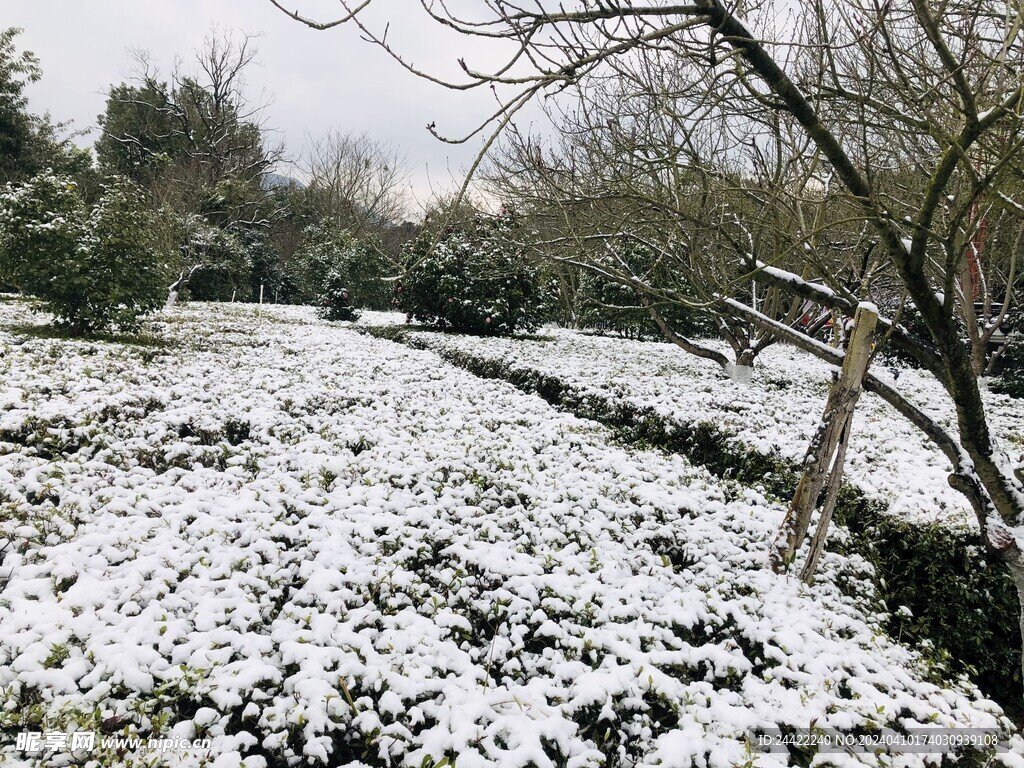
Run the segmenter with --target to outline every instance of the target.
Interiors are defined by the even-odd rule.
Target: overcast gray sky
[[[43,79],[28,90],[32,112],[50,111],[56,120],[73,120],[77,128],[94,128],[92,136],[79,142],[91,144],[95,137],[96,116],[103,111],[105,89],[132,74],[131,48],[147,49],[165,74],[172,67],[176,56],[188,60],[214,26],[260,35],[258,65],[248,74],[251,95],[268,99],[267,126],[279,130],[291,153],[299,152],[307,132],[316,135],[336,128],[356,133],[364,132],[400,147],[409,160],[414,191],[421,200],[434,188],[451,188],[452,176],[468,165],[480,145],[450,147],[434,139],[424,127],[432,121],[448,135],[456,135],[474,125],[495,105],[489,92],[458,93],[413,77],[377,48],[359,40],[356,29],[345,27],[319,33],[290,20],[265,0],[0,0],[0,26],[24,28],[18,47],[35,51],[43,66]],[[457,58],[465,55],[471,62],[494,57],[494,51],[443,36],[412,11],[415,5],[404,0],[378,0],[377,15],[403,7],[389,31],[388,41],[409,54],[417,66],[457,77]],[[338,4],[324,0],[293,0],[303,11],[332,13]]]

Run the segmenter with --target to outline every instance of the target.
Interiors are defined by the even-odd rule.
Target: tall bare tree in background
[[[102,170],[123,175],[153,190],[156,195],[222,226],[268,226],[275,212],[265,206],[264,178],[283,160],[283,148],[273,140],[265,122],[265,103],[249,98],[245,74],[255,64],[256,50],[251,36],[213,32],[207,37],[190,70],[179,63],[164,82],[146,53],[136,52],[139,72],[132,81],[110,88],[106,112],[99,118],[103,133],[95,146]]]
[[[354,135],[335,130],[321,137],[309,139],[302,169],[308,181],[307,192],[308,204],[322,216],[333,220],[354,237],[379,236],[385,229],[402,220],[407,208],[406,190],[409,174],[405,157],[396,149],[376,141],[366,134]]]
[[[680,126],[697,126],[709,102],[735,127],[776,113],[808,151],[787,161],[793,171],[773,177],[753,175],[762,194],[778,201],[823,189],[847,212],[847,229],[869,233],[860,242],[869,259],[878,259],[916,309],[928,334],[923,340],[882,320],[889,337],[941,383],[955,407],[956,423],[947,431],[891,389],[884,397],[939,444],[954,466],[949,482],[967,496],[976,512],[986,546],[1009,566],[1024,604],[1024,471],[997,445],[989,427],[979,385],[977,357],[962,318],[973,310],[972,275],[982,275],[972,262],[981,225],[1001,209],[1018,227],[1024,207],[1019,195],[1024,143],[1024,57],[1020,0],[955,0],[939,4],[920,0],[814,0],[795,5],[763,1],[693,0],[688,4],[588,1],[554,3],[487,0],[460,17],[450,5],[420,0],[424,15],[443,29],[503,46],[508,57],[482,71],[463,61],[463,80],[447,83],[455,89],[494,88],[502,101],[479,132],[502,131],[529,100],[620,75],[634,61],[669,55],[681,70],[700,74],[694,87],[675,98],[674,109],[686,106]],[[763,264],[750,254],[764,282],[851,315],[859,295],[830,268],[818,275],[827,285],[817,287],[800,272]],[[747,318],[834,362],[842,357],[741,300],[722,296],[719,310]],[[343,18],[317,22],[281,7],[292,17],[320,29],[345,20],[417,74],[439,80],[409,63],[359,12],[369,4],[342,1]],[[769,147],[764,134],[744,140],[729,130],[705,162],[724,169]],[[797,228],[793,234],[803,265],[826,264],[812,230]],[[1002,259],[1011,262],[1020,239],[1003,232],[997,240],[1009,251]],[[865,386],[882,394],[884,385],[867,380]]]

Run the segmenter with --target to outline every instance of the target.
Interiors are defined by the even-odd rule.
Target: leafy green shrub
[[[352,307],[351,294],[348,285],[348,276],[340,270],[335,268],[330,270],[324,280],[324,285],[318,301],[318,315],[325,319],[335,321],[352,321],[358,318],[359,312]]]
[[[9,185],[0,199],[0,272],[5,280],[44,301],[45,308],[54,314],[57,324],[75,335],[90,335],[116,327],[123,331],[137,328],[143,315],[159,307],[164,297],[164,271],[158,263],[151,235],[151,224],[141,192],[128,181],[116,178],[106,185],[97,206],[88,215],[73,181],[47,172],[15,187]]]
[[[14,40],[23,30],[16,28],[0,28],[0,179],[7,180],[21,177],[26,167],[30,165],[29,159],[32,136],[32,119],[27,110],[28,103],[24,93],[26,86],[41,79],[41,72],[38,60],[30,51],[18,51]]]
[[[572,321],[577,327],[634,338],[664,339],[664,335],[652,318],[647,307],[650,299],[629,282],[631,276],[638,276],[646,282],[664,289],[663,296],[679,296],[680,301],[659,301],[658,311],[676,333],[690,337],[712,337],[719,333],[710,314],[685,306],[684,297],[696,302],[700,299],[674,269],[666,268],[664,257],[645,241],[626,233],[615,237],[603,239],[596,245],[573,255],[577,262],[589,266],[579,269],[574,279],[568,280],[572,307]],[[673,248],[671,241],[664,247]]]
[[[0,268],[5,280],[26,293],[46,292],[54,278],[64,272],[76,261],[85,233],[85,209],[74,184],[70,179],[44,173],[26,183],[15,186],[8,185],[0,200]]]
[[[240,238],[234,233],[209,224],[202,217],[194,216],[187,221],[183,248],[186,265],[200,265],[187,285],[191,299],[202,301],[228,301],[235,300],[246,301],[252,298],[250,287],[251,259]]]
[[[424,323],[461,332],[485,335],[508,335],[520,330],[531,331],[539,325],[543,317],[543,306],[538,270],[528,262],[512,237],[514,222],[510,214],[495,217],[479,215],[451,227],[437,237],[422,234],[408,250],[404,277],[396,289],[395,305],[410,316]]]
[[[849,527],[852,537],[849,548],[869,560],[883,579],[880,591],[893,612],[887,624],[891,635],[919,648],[927,641],[933,657],[942,658],[952,674],[968,673],[981,689],[1010,711],[1020,712],[1022,686],[1020,662],[1021,647],[1016,590],[1005,566],[985,551],[978,535],[936,524],[907,523],[866,503],[853,504],[851,499],[837,515],[838,521]]]
[[[285,286],[285,279],[280,261],[280,253],[275,243],[271,240],[270,233],[257,229],[251,228],[241,231],[239,238],[246,253],[249,267],[249,296],[258,299],[262,287],[267,298],[278,302]]]
[[[297,255],[302,265],[303,278],[302,282],[310,294],[307,300],[316,300],[319,306],[330,282],[340,280],[350,295],[354,306],[378,310],[390,309],[391,302],[391,291],[387,280],[390,269],[377,244],[369,240],[357,240],[347,231],[326,220],[312,224],[305,229],[303,242]]]
[[[343,265],[357,306],[380,311],[391,309],[392,293],[391,283],[388,279],[394,269],[384,257],[378,243],[368,240],[354,240],[343,252]]]
[[[340,259],[340,254],[350,241],[350,237],[346,231],[337,229],[328,222],[320,221],[306,226],[302,232],[302,241],[295,255],[297,266],[295,279],[298,296],[303,302],[308,303],[316,300],[319,294],[323,292],[328,274],[332,266],[337,264]]]
[[[1001,357],[1002,369],[1001,377],[993,383],[992,389],[1015,398],[1024,398],[1024,335],[1018,332],[1011,337]]]

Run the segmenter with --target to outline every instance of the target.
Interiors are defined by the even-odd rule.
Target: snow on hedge
[[[480,380],[423,352],[313,320],[308,310],[194,306],[176,311],[164,331],[173,341],[166,347],[49,340],[0,331],[0,484],[0,546],[8,542],[0,572],[0,728],[9,765],[32,764],[9,743],[17,731],[90,729],[213,740],[213,751],[76,755],[83,764],[432,766],[449,757],[459,768],[636,765],[731,767],[748,763],[750,730],[770,726],[860,728],[912,725],[1010,727],[997,708],[964,682],[950,683],[880,631],[864,563],[829,554],[814,590],[765,570],[766,546],[784,511],[753,491],[717,479],[677,458],[615,446],[604,429],[561,413],[503,383]],[[819,756],[818,763],[924,765],[925,755],[907,755],[890,762],[864,754]],[[0,330],[26,317],[22,304],[0,303]],[[70,764],[70,754],[37,755],[37,765]],[[758,755],[759,766],[786,765],[787,755]],[[606,342],[579,339],[580,350]]]
[[[435,348],[460,351],[516,369],[536,371],[554,377],[584,397],[594,397],[651,409],[668,420],[684,423],[707,421],[735,436],[738,441],[762,452],[776,452],[788,460],[800,460],[823,412],[831,368],[817,358],[792,347],[776,344],[759,355],[750,385],[731,381],[715,363],[692,356],[672,345],[589,335],[569,330],[547,328],[534,339],[487,339],[424,333],[419,336]],[[847,477],[869,497],[887,502],[891,513],[902,518],[977,526],[968,502],[946,482],[952,467],[944,455],[917,430],[874,394],[865,393],[858,402],[846,466]],[[955,433],[953,403],[935,380],[922,371],[894,368],[880,361],[871,368],[877,376],[895,384],[896,388],[924,411]],[[985,391],[984,399],[998,445],[1013,456],[1024,455],[1024,402]],[[366,322],[384,323],[395,318],[385,315],[367,318]]]

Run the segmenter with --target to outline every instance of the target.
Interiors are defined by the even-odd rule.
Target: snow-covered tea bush
[[[41,298],[60,326],[80,336],[116,328],[123,331],[136,329],[142,316],[160,306],[164,291],[164,270],[159,264],[151,235],[151,222],[141,191],[125,179],[115,178],[108,182],[96,207],[88,214],[72,180],[46,172],[17,187],[8,186],[0,201],[0,271],[4,279],[28,294]]]
[[[518,331],[532,331],[543,319],[543,300],[538,271],[527,260],[512,239],[513,218],[510,213],[495,217],[480,215],[454,225],[439,235],[423,234],[412,245],[407,254],[407,268],[403,278],[396,288],[395,306],[421,322],[456,331],[481,335],[508,335]]]
[[[813,589],[764,568],[768,543],[786,508],[753,488],[718,478],[678,457],[618,446],[605,429],[552,408],[540,399],[449,366],[432,352],[415,350],[316,319],[308,308],[193,305],[171,315],[164,349],[31,338],[0,330],[0,478],[5,491],[0,514],[0,651],[0,733],[98,729],[182,739],[211,738],[212,747],[174,752],[20,753],[11,738],[0,743],[0,761],[9,766],[276,768],[285,766],[539,768],[865,766],[919,768],[938,765],[941,755],[759,753],[750,741],[758,729],[781,727],[804,735],[817,726],[858,734],[882,727],[992,727],[1007,741],[1011,726],[993,703],[887,636],[863,560],[829,552]],[[0,324],[25,322],[21,303],[0,301]]]
[[[607,423],[628,441],[661,446],[724,475],[770,490],[779,499],[790,499],[796,482],[794,472],[824,404],[830,368],[808,354],[783,345],[768,350],[751,386],[733,383],[712,363],[683,353],[674,346],[595,337],[562,329],[548,329],[543,339],[487,339],[422,332],[408,333],[408,343],[429,348],[478,375],[507,380],[581,416]],[[1001,701],[1019,708],[1021,686],[1019,663],[1021,645],[1015,588],[1004,567],[988,557],[980,544],[971,507],[945,480],[951,469],[942,454],[876,396],[867,392],[860,400],[846,463],[848,487],[841,495],[837,514],[854,534],[847,546],[875,564],[879,588],[890,606],[909,606],[911,615],[894,614],[888,627],[910,643],[930,642],[935,657],[947,658],[952,669],[965,671]],[[956,415],[940,386],[921,371],[901,369],[896,385],[942,421],[951,424]],[[996,437],[1012,450],[1021,443],[1019,426],[1024,419],[1021,403],[991,392],[984,395]],[[892,375],[879,365],[876,375]]]

